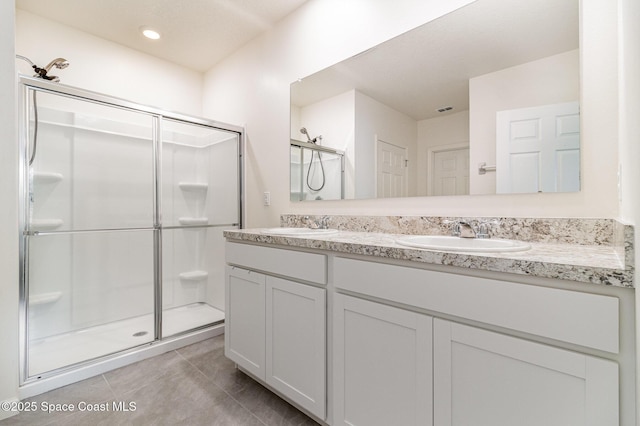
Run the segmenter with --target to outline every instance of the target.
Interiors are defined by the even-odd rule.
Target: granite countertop
[[[396,239],[408,234],[404,233],[370,232],[340,230],[336,233],[325,235],[312,235],[296,236],[267,234],[264,229],[224,230],[224,235],[228,240],[232,240],[321,250],[433,264],[558,279],[587,283],[633,288],[633,274],[632,255],[628,253],[627,243],[624,250],[614,244],[573,244],[565,242],[543,242],[527,241],[532,246],[529,250],[517,252],[485,253],[460,252],[432,250],[407,247],[396,243]]]

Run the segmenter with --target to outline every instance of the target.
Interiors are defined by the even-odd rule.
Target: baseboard
[[[13,399],[1,401],[0,404],[0,421],[11,417],[19,414],[18,405],[20,399],[14,398]],[[12,409],[15,408],[15,410]]]

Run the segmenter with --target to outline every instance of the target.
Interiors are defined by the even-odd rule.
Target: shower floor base
[[[154,318],[152,314],[142,316],[128,319],[42,339],[31,341],[29,345],[29,376],[36,376],[43,373],[114,353],[154,341]],[[196,303],[188,305],[163,310],[163,337],[167,337],[202,326],[222,321],[225,317],[223,312],[204,303]]]

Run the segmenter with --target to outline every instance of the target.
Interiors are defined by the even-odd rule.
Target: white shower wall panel
[[[208,272],[208,266],[204,254],[204,248],[208,228],[193,228],[189,229],[171,229],[163,230],[163,308],[168,308],[201,302],[205,302],[208,281],[207,277],[184,279],[180,278],[186,274],[200,272]]]
[[[70,331],[151,313],[154,307],[153,257],[153,231],[129,231],[73,234],[72,279],[72,326]]]
[[[207,147],[208,157],[208,167],[209,195],[206,200],[207,205],[206,209],[215,220],[215,224],[233,224],[238,222],[239,210],[238,194],[240,193],[238,175],[239,177],[238,150],[238,140],[237,135],[220,141]]]
[[[71,296],[72,274],[70,261],[72,250],[72,243],[70,234],[62,236],[47,236],[29,239],[29,287],[28,291],[29,307],[29,327],[28,334],[30,339],[37,339],[67,332],[71,329],[71,308],[73,301]]]
[[[154,188],[152,146],[152,141],[94,131],[76,130],[74,135],[73,164],[73,179],[74,185],[71,201],[73,208],[73,222],[69,228],[76,229],[149,228],[153,226],[153,192]]]
[[[38,173],[58,173],[62,179],[58,182],[45,181],[39,184],[34,180],[34,196],[32,217],[38,225],[49,220],[48,228],[56,230],[87,230],[153,226],[153,171],[152,120],[150,116],[130,111],[93,104],[89,102],[68,99],[45,93],[37,93],[38,125],[37,142],[35,146],[34,179],[38,178]],[[33,131],[29,137],[30,153],[34,150]],[[51,220],[63,221],[58,225],[53,227]],[[51,109],[55,107],[65,107],[64,111]]]
[[[162,167],[162,188],[163,288],[163,308],[168,309],[203,302],[224,312],[224,240],[222,233],[224,229],[237,227],[239,212],[238,196],[239,192],[238,136],[208,127],[168,120],[163,122]]]
[[[70,158],[73,141],[70,133],[63,127],[47,123],[41,123],[39,127],[39,139],[48,141],[37,146],[37,154],[34,158],[32,174],[29,179],[33,179],[32,190],[32,205],[30,215],[36,226],[47,228],[46,222],[53,224],[52,220],[68,224],[71,220],[71,209],[68,201],[71,197],[72,185],[70,178],[72,171]]]
[[[147,314],[153,312],[153,277],[150,273],[153,269],[153,231],[124,231],[119,232],[56,234],[33,237],[29,240],[29,340],[35,340],[83,329],[96,325]]]
[[[163,229],[163,308],[166,309],[196,303],[205,303],[224,312],[224,239],[222,234],[225,229],[237,229],[237,225],[220,227],[189,228],[183,229]]]
[[[189,223],[179,219],[200,219],[204,222],[197,224],[204,225],[234,224],[238,222],[239,205],[237,196],[239,192],[238,169],[238,145],[237,136],[230,137],[225,133],[226,139],[201,146],[199,138],[194,140],[189,144],[185,144],[185,135],[180,135],[180,142],[164,141],[162,152],[162,226],[181,226]],[[172,137],[177,138],[175,132]]]
[[[91,230],[132,227],[151,227],[153,223],[153,186],[151,118],[142,114],[59,97],[38,92],[38,130],[32,174],[32,208],[29,214],[32,231]],[[153,310],[152,276],[153,260],[152,231],[147,231],[141,241],[135,234],[110,235],[105,233],[43,235],[30,238],[29,339],[37,339],[80,329],[101,323],[149,313]],[[32,154],[34,131],[29,139]],[[64,112],[52,107],[65,107]],[[91,115],[101,113],[102,117]]]
[[[72,135],[67,125],[73,121],[73,113],[42,108],[39,113],[38,140],[47,142],[38,144],[32,165],[31,182],[31,208],[29,214],[31,231],[43,231],[54,230],[71,222],[71,209],[68,201],[71,197],[72,187],[71,179],[72,169],[70,160],[73,143]],[[28,289],[29,311],[29,326],[28,335],[31,340],[66,332],[71,328],[71,308],[72,304],[71,289],[71,267],[72,241],[70,236],[47,236],[28,239],[29,262],[28,269],[30,284]],[[33,141],[34,131],[29,136],[29,142]],[[34,146],[30,145],[30,157]]]
[[[207,174],[208,164],[208,158],[205,154],[204,149],[191,146],[169,143],[163,143],[163,188],[162,221],[163,226],[177,226],[184,225],[184,218],[208,220],[204,224],[210,223],[211,218],[206,210],[206,199],[208,195],[208,189],[195,189],[183,186],[186,184],[208,184]],[[183,217],[183,223],[179,219]]]

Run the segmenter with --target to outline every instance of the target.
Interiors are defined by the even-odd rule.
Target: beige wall
[[[608,0],[583,0],[581,10],[582,18],[581,51],[583,142],[583,189],[580,193],[463,196],[455,197],[416,197],[398,200],[361,200],[310,202],[298,203],[289,201],[288,192],[289,83],[331,65],[434,17],[433,4],[451,10],[455,7],[443,1],[407,5],[403,10],[403,2],[390,4],[384,0],[351,3],[350,7],[342,9],[343,2],[311,0],[270,32],[249,44],[205,75],[204,111],[223,120],[245,124],[248,138],[247,185],[248,226],[276,226],[281,213],[452,215],[499,215],[529,217],[618,217],[617,182],[618,155],[617,150],[617,72],[617,4]],[[262,191],[271,191],[272,204],[269,208],[261,205]],[[339,20],[330,19],[331,11],[340,6]],[[331,22],[331,31],[326,31],[327,22]]]
[[[0,401],[9,401],[17,398],[18,372],[18,235],[17,192],[18,160],[16,98],[15,71],[12,65],[14,61],[14,1],[0,2],[0,61],[3,65],[0,69],[0,137],[0,190],[0,229],[0,325]],[[0,410],[0,420],[11,413]]]
[[[414,161],[416,154],[417,124],[414,119],[387,106],[368,96],[356,91],[355,124],[355,138],[356,162],[355,170],[356,186],[356,198],[370,198],[375,196],[377,190],[375,166],[377,159],[377,140],[381,140],[390,144],[405,148],[410,162],[407,174],[408,183],[407,188],[408,194],[416,195],[416,165]]]
[[[74,29],[43,18],[25,11],[16,10],[16,53],[27,57],[37,64],[43,66],[54,58],[63,57],[70,61],[70,66],[63,70],[56,70],[53,74],[59,76],[61,83],[172,111],[198,116],[202,116],[202,100],[203,74]],[[24,61],[16,61],[20,73],[32,75],[30,66]]]
[[[640,35],[640,3],[636,0],[622,0],[620,11],[622,29],[621,34],[621,69],[619,82],[620,100],[619,104],[620,112],[620,135],[619,139],[620,149],[621,192],[621,217],[630,223],[635,224],[640,223],[640,122],[640,49],[639,45]],[[638,316],[640,309],[640,292],[636,291],[636,373],[640,374],[640,346],[640,320]],[[640,264],[640,232],[636,227],[635,234],[635,265]],[[636,395],[640,395],[640,380],[637,379]],[[637,406],[637,418],[640,419],[640,406]],[[639,286],[637,277],[634,285]]]
[[[245,125],[247,134],[246,185],[247,226],[277,226],[280,214],[292,212],[308,212],[382,214],[394,212],[425,214],[438,212],[427,208],[432,202],[419,201],[414,207],[414,201],[392,201],[380,202],[364,200],[291,203],[289,199],[289,85],[298,78],[307,76],[449,12],[471,1],[467,0],[448,1],[436,0],[393,2],[386,0],[353,1],[333,0],[311,0],[282,21],[272,30],[248,44],[206,74],[203,106],[205,114],[224,121]],[[272,206],[262,206],[263,191],[270,191]]]
[[[417,185],[418,195],[428,195],[428,187],[427,189],[429,168],[433,166],[429,162],[429,150],[441,150],[442,147],[446,146],[459,148],[464,145],[468,146],[469,142],[469,111],[467,110],[418,122],[417,166]]]

